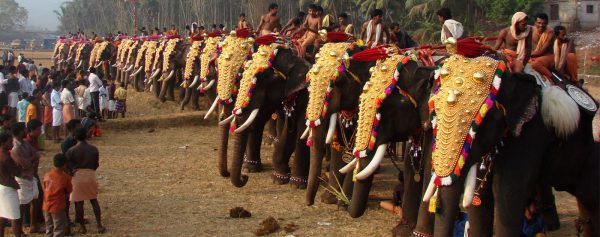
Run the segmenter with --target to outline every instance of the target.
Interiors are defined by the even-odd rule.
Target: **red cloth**
[[[600,61],[600,56],[594,56],[596,57],[592,57],[592,61]]]
[[[221,36],[222,32],[218,31],[214,31],[216,32],[212,32],[208,34],[208,37],[217,37]]]
[[[66,208],[66,194],[72,192],[71,177],[62,171],[57,169],[53,169],[45,174],[43,180],[43,185],[44,193],[43,204],[42,208],[45,212],[52,213],[56,213],[62,211]]]
[[[344,32],[328,32],[327,35],[327,42],[335,42],[333,43],[340,42],[345,42],[349,40],[350,39],[350,35],[349,35]]]
[[[242,29],[237,29],[236,32],[236,36],[240,38],[247,38],[250,34],[249,29],[247,28],[240,28]]]
[[[275,35],[271,34],[266,34],[268,35],[265,35],[258,37],[255,39],[255,43],[259,45],[268,45],[273,43],[277,40],[276,39]]]
[[[490,48],[479,41],[478,41],[476,37],[468,37],[470,38],[465,38],[458,40],[457,45],[457,53],[466,57],[476,57],[482,55],[484,52]]]
[[[375,48],[364,50],[353,55],[352,54],[352,59],[356,61],[368,62],[369,61],[375,61],[381,59],[387,58],[388,57],[388,53],[385,46],[380,46]]]

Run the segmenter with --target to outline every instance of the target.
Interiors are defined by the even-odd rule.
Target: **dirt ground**
[[[376,236],[390,236],[390,229],[396,225],[398,218],[380,209],[378,203],[380,198],[391,198],[391,190],[396,183],[396,171],[387,158],[374,183],[373,197],[364,216],[352,220],[344,210],[331,205],[326,205],[317,200],[314,206],[304,206],[304,190],[293,190],[288,185],[278,186],[272,183],[270,177],[272,169],[270,158],[272,147],[263,145],[262,156],[266,169],[263,173],[250,174],[250,179],[245,188],[235,188],[227,178],[221,178],[217,173],[216,156],[218,135],[214,121],[203,121],[203,112],[180,111],[174,102],[160,103],[147,93],[139,93],[129,90],[128,118],[115,120],[104,123],[104,136],[90,141],[98,147],[101,155],[100,167],[97,172],[100,188],[99,200],[102,207],[104,225],[109,229],[104,235],[97,234],[91,209],[86,202],[86,217],[93,223],[88,226],[89,234],[75,236],[254,236],[253,231],[257,229],[260,222],[268,217],[274,217],[282,228],[270,236],[349,236],[353,235]],[[556,201],[561,219],[561,229],[547,236],[575,236],[574,221],[577,216],[575,199],[565,192],[556,192]],[[48,143],[48,149],[44,153],[40,168],[41,175],[51,168],[51,157],[59,150],[56,144]],[[229,208],[242,207],[252,212],[252,218],[234,219],[229,217]],[[292,233],[286,233],[282,227],[292,222],[298,228]],[[590,88],[595,97],[599,99],[600,92],[597,88]]]

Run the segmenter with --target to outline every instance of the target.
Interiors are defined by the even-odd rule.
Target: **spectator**
[[[63,107],[62,106],[63,118],[63,124],[67,124],[70,120],[75,118],[75,99],[71,91],[73,88],[72,89],[73,84],[71,81],[67,80],[63,80],[61,84],[62,84],[63,89],[61,93],[61,100]],[[65,133],[66,135],[66,131],[65,129]]]
[[[542,218],[537,212],[537,204],[535,199],[529,199],[527,203],[524,215],[522,234],[520,235],[523,237],[541,237],[545,236],[545,224]]]
[[[8,95],[8,104],[10,112],[9,113],[14,117],[16,117],[16,112],[17,104],[19,100],[19,97],[20,87],[17,75],[17,70],[15,66],[10,66],[9,71],[10,74],[8,78],[7,82],[5,86],[6,92]]]
[[[72,191],[71,177],[68,174],[67,160],[63,153],[59,153],[54,156],[53,163],[55,168],[45,174],[43,179],[44,195],[43,209],[46,225],[46,236],[62,237],[69,233],[67,214],[67,194]]]
[[[26,94],[31,95],[33,91],[34,88],[33,87],[31,80],[24,75],[28,75],[28,73],[27,69],[23,68],[19,71],[18,70],[17,78],[18,76],[18,81],[20,88],[20,93],[19,93],[23,98],[23,93],[28,93]]]
[[[89,87],[91,98],[92,103],[94,110],[94,111],[100,118],[98,119],[102,120],[101,114],[100,113],[99,96],[99,92],[101,85],[102,87],[102,82],[96,74],[95,75],[96,71],[92,66],[89,70],[88,80],[89,82]]]
[[[116,117],[115,113],[115,103],[116,103],[114,95],[115,95],[116,87],[114,80],[109,80],[109,83],[107,91],[108,93],[108,115],[111,119]]]
[[[121,83],[118,83],[118,87],[115,91],[115,101],[116,99],[115,108],[115,112],[116,114],[120,113],[123,119],[124,117],[125,119],[126,105],[127,91],[126,91]],[[114,116],[117,117],[117,115]]]
[[[102,80],[103,84],[101,88],[100,86],[99,92],[100,102],[100,107],[101,117],[109,117],[107,116],[108,112],[107,110],[108,106],[108,99],[107,82],[106,80]]]
[[[35,89],[32,96],[30,96],[29,102],[30,102],[26,110],[25,121],[27,123],[33,119],[35,119],[39,120],[41,119],[37,116],[40,115],[38,111],[39,103],[42,95],[41,90],[37,89]]]
[[[63,104],[61,100],[61,95],[59,91],[61,87],[59,81],[55,81],[54,83],[53,81],[53,89],[51,93],[51,98],[52,116],[53,138],[58,144],[58,142],[63,139],[59,137],[61,127],[63,122]]]
[[[0,65],[0,114],[5,114],[6,112],[6,108],[8,104],[7,98],[7,94],[5,88],[6,83],[7,85],[8,80],[5,76],[4,73],[4,69],[5,69],[4,65]]]
[[[11,158],[10,151],[13,147],[13,138],[9,133],[3,132],[0,135],[0,206],[3,206],[0,209],[0,235],[4,237],[4,228],[6,224],[6,220],[10,220],[13,234],[17,237],[21,237],[23,235],[22,226],[22,216],[20,212],[19,199],[17,191],[20,187],[16,180],[16,175],[21,174],[21,169],[13,159]]]
[[[25,92],[22,94],[22,98],[17,104],[17,115],[18,113],[17,121],[20,122],[25,122],[26,118],[27,107],[28,107],[30,103],[29,98],[29,94]]]
[[[68,149],[76,145],[76,141],[73,132],[77,129],[82,127],[82,125],[81,120],[77,119],[74,119],[65,125],[68,133],[65,137],[64,141],[61,144],[61,149],[62,153],[67,153]]]
[[[401,30],[400,25],[397,23],[393,23],[391,26],[391,35],[393,43],[395,43],[398,47],[403,49],[406,48],[410,48],[415,47],[418,45],[417,44],[406,31]]]

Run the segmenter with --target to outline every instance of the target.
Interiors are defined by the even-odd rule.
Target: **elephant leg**
[[[339,168],[340,169],[345,166],[346,163],[342,161],[343,151],[341,150],[339,151],[332,148],[330,150],[330,164],[328,182],[328,186],[338,191],[342,191],[342,186],[344,179],[346,175],[339,172]],[[337,204],[338,198],[328,190],[323,192],[321,196],[321,202],[328,204]]]
[[[184,110],[185,107],[189,102],[190,101],[193,88],[189,87],[186,89],[185,90],[184,95],[182,100],[180,104],[180,109],[183,110]]]
[[[560,229],[560,222],[555,202],[555,198],[551,186],[543,181],[541,181],[538,185],[536,198],[538,202],[538,210],[545,224],[548,231],[552,231]]]
[[[451,236],[453,232],[454,228],[454,223],[457,217],[460,210],[459,208],[459,204],[461,196],[464,190],[464,178],[462,175],[459,179],[454,182],[451,186],[443,187],[438,188],[438,193],[437,200],[438,206],[441,206],[440,210],[437,211],[435,215],[435,221],[434,236],[442,237]]]
[[[199,102],[200,93],[194,88],[191,89],[192,110],[196,111],[200,109]]]
[[[406,149],[404,149],[404,169],[403,173],[404,183],[404,190],[402,200],[402,215],[404,222],[412,229],[416,225],[419,211],[419,206],[422,201],[423,178],[421,170],[422,169],[423,157],[415,157]],[[417,182],[415,178],[417,174],[419,178]]]
[[[229,124],[224,124],[226,125],[220,125],[218,126],[220,141],[218,149],[218,166],[219,172],[222,177],[229,177],[230,175],[227,165],[228,156],[227,153],[228,146],[229,130]],[[230,111],[232,110],[227,110],[228,106],[220,106],[220,109],[224,111]],[[223,119],[224,117],[223,115],[219,120]]]
[[[152,88],[156,98],[160,98],[161,91],[162,85],[164,83],[159,82],[157,78],[155,76],[155,78],[151,80],[153,80],[152,84]]]
[[[274,168],[273,178],[273,182],[280,185],[289,183],[290,168],[289,167],[289,161],[293,148],[292,150],[294,144],[293,139],[288,139],[288,134],[284,132],[277,138],[280,142],[275,143],[275,148],[273,154],[272,160]],[[281,117],[277,122],[282,124],[282,129],[288,131],[289,121],[287,117]],[[273,127],[272,123],[270,127]]]
[[[363,215],[366,209],[368,202],[368,196],[371,189],[372,183],[375,175],[372,175],[367,178],[363,180],[357,180],[354,182],[354,186],[352,194],[352,197],[348,211],[351,217],[355,218],[359,217]],[[367,159],[363,159],[359,161],[360,163],[361,170],[365,168],[367,164]]]
[[[483,188],[479,190],[479,197],[482,203],[478,206],[470,205],[467,209],[469,225],[469,236],[493,237],[494,213],[494,202],[492,188],[491,184],[487,183]],[[478,176],[482,177],[486,171],[478,171]],[[492,177],[487,177],[487,179],[491,181]]]
[[[178,88],[178,99],[181,101],[183,101],[184,98],[186,93],[187,93],[187,88],[184,88],[177,85],[176,87]]]
[[[168,81],[163,80],[161,83],[161,85],[159,95],[159,99],[161,102],[165,102],[166,101],[166,97],[167,91],[169,86],[167,85],[169,84]]]
[[[415,226],[414,232],[422,235],[429,236],[433,236],[434,224],[434,214],[429,212],[429,202],[420,202],[416,227]],[[432,165],[431,148],[432,134],[430,131],[426,132],[423,147],[428,149],[424,149],[422,164],[423,174],[422,180],[423,184],[422,188],[421,193],[425,192],[430,181],[432,175],[431,170]]]
[[[249,137],[249,140],[247,145],[248,151],[244,160],[244,170],[250,173],[255,172],[259,172],[263,169],[260,156],[260,150],[262,143],[263,133],[265,124],[270,117],[271,113],[268,111],[262,112],[261,110],[256,118],[251,127],[252,131]]]
[[[295,157],[293,165],[292,172],[290,179],[290,183],[293,188],[305,189],[307,185],[307,181],[309,171],[310,155],[310,149],[303,140],[299,139],[300,134],[298,134],[299,129],[304,130],[305,126],[303,123],[295,123],[299,126],[292,132],[287,136],[294,138],[295,144]]]
[[[344,177],[342,185],[342,190],[348,199],[351,199],[353,193],[354,187],[353,175],[352,174],[348,174],[344,176]],[[340,200],[338,203],[338,205],[346,206],[350,204],[349,203],[345,203]],[[346,165],[347,163],[343,162],[342,167]]]

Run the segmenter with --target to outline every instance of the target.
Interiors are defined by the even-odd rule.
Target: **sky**
[[[29,13],[26,28],[30,30],[41,30],[45,29],[52,30],[57,30],[58,22],[56,15],[53,11],[58,9],[62,2],[65,2],[65,0],[15,0],[19,5],[27,9]]]

